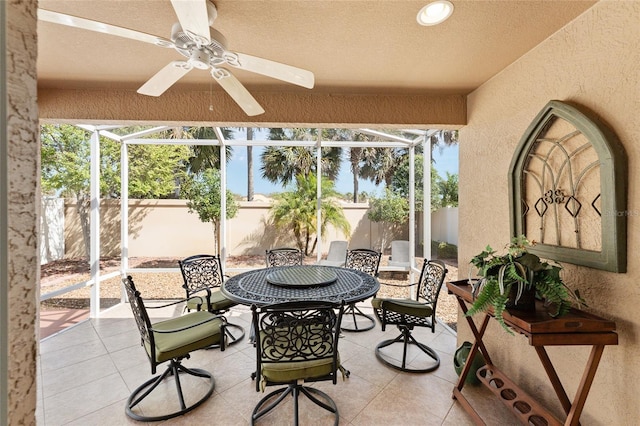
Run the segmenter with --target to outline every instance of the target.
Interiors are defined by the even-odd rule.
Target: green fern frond
[[[482,311],[486,311],[490,306],[492,306],[494,295],[499,292],[497,280],[493,279],[487,279],[484,283],[478,294],[478,297],[474,300],[473,304],[466,314],[466,316],[471,316],[477,313]]]

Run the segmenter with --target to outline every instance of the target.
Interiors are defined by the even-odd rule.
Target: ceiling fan
[[[210,74],[242,109],[247,115],[252,116],[264,113],[264,109],[240,82],[225,66],[246,70],[307,88],[314,88],[314,75],[310,71],[266,59],[228,50],[226,40],[222,34],[211,27],[218,14],[215,5],[208,0],[170,0],[180,22],[174,24],[169,39],[96,21],[42,9],[38,9],[38,19],[49,22],[132,39],[174,49],[187,59],[173,61],[166,65],[136,91],[141,94],[151,96],[160,96],[175,83],[193,69],[209,70]]]

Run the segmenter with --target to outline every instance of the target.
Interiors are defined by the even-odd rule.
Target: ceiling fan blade
[[[231,74],[228,70],[221,68],[212,68],[211,74],[223,88],[243,110],[247,115],[252,116],[258,115],[264,113],[265,111],[255,99],[233,74]]]
[[[209,19],[207,5],[207,0],[170,0],[183,30],[195,41],[203,45],[210,44],[210,34]]]
[[[190,71],[192,67],[189,63],[182,61],[173,61],[168,64],[147,81],[144,85],[140,87],[137,91],[140,94],[151,96],[160,96],[176,82]]]
[[[229,65],[245,70],[264,75],[304,87],[310,89],[314,87],[314,74],[310,71],[288,65],[273,61],[241,53],[234,52],[230,52],[228,60]],[[233,55],[237,55],[237,63],[233,59]]]
[[[42,9],[38,9],[38,19],[42,21],[54,23],[87,30],[113,35],[140,41],[149,43],[164,47],[174,47],[174,44],[170,40],[157,36],[125,28],[87,19]]]

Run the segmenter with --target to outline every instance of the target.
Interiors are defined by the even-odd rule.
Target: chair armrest
[[[200,296],[191,296],[193,297],[179,299],[175,300],[172,302],[162,305],[158,306],[147,306],[146,303],[145,304],[145,308],[148,309],[156,309],[168,307],[174,305],[181,303],[187,302],[189,300],[197,298],[200,298]],[[143,302],[146,302],[146,301],[143,300]]]
[[[394,287],[411,287],[416,285],[420,283],[402,284],[395,284],[380,282],[381,286],[382,285]]]
[[[182,331],[190,329],[207,323],[215,320],[220,319],[225,325],[227,321],[225,317],[221,315],[213,315],[207,319],[191,325],[175,329],[165,330],[157,330],[153,328],[153,324],[149,330],[156,333],[173,333]]]

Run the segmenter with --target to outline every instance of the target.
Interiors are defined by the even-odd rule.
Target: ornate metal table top
[[[234,276],[226,280],[221,289],[224,295],[238,303],[248,305],[254,304],[258,305],[301,300],[324,300],[337,303],[341,302],[352,303],[364,300],[374,295],[379,290],[379,283],[377,279],[365,273],[350,269],[327,266],[309,265],[307,266],[287,266],[261,269],[247,272]],[[281,281],[282,277],[287,276],[286,281],[292,283],[291,278],[298,274],[308,282],[302,285],[272,284],[267,277],[274,277],[275,272],[275,281]],[[309,285],[308,280],[314,276],[327,278],[335,274],[336,280],[321,280],[318,285]]]

